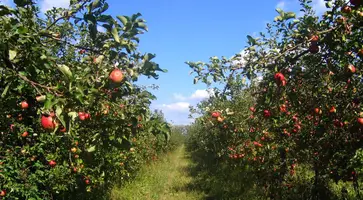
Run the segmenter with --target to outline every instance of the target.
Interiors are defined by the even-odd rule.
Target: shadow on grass
[[[204,175],[202,176],[203,173],[205,173],[201,167],[195,162],[189,153],[185,153],[182,158],[184,160],[189,160],[188,165],[184,166],[182,166],[178,169],[180,172],[182,174],[190,180],[186,184],[182,184],[176,185],[171,189],[175,192],[182,192],[189,193],[204,194],[202,195],[197,195],[199,196],[201,200],[215,200],[220,199],[209,194],[210,190],[206,187],[205,186],[205,182]]]
[[[242,177],[235,173],[234,173],[218,164],[218,161],[212,157],[204,154],[202,158],[196,154],[186,153],[183,158],[191,162],[186,166],[184,166],[179,169],[182,173],[191,178],[191,180],[186,184],[174,186],[173,190],[180,192],[184,192],[188,193],[192,192],[197,193],[204,194],[202,199],[209,200],[232,199],[245,199],[240,197],[246,196],[246,193],[251,187],[241,183],[241,181],[237,179],[242,178]],[[251,199],[255,199],[247,197],[246,199]],[[247,181],[248,185],[250,183]]]

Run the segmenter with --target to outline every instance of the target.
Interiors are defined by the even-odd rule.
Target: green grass
[[[194,190],[191,186],[194,178],[189,175],[188,170],[193,164],[187,157],[184,146],[181,146],[173,152],[166,155],[158,161],[141,169],[138,175],[133,181],[128,183],[121,188],[116,186],[112,191],[111,196],[111,200],[134,200],[138,199],[143,200],[150,200],[154,199],[163,200],[182,200],[186,199],[190,200],[197,199],[204,199],[205,195],[202,191]]]

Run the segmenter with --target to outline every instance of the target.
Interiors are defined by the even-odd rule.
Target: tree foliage
[[[154,54],[138,52],[139,35],[148,30],[145,22],[139,13],[129,16],[112,16],[106,13],[110,5],[104,0],[71,0],[69,8],[54,8],[46,12],[43,18],[37,4],[29,0],[15,0],[15,7],[0,6],[0,113],[0,189],[5,199],[68,199],[72,198],[89,199],[103,199],[108,188],[115,182],[115,177],[122,179],[131,178],[139,165],[150,159],[163,149],[170,135],[170,126],[163,119],[154,117],[149,108],[152,99],[156,99],[146,88],[136,84],[139,76],[158,79],[158,72],[166,72],[153,62]]]
[[[355,192],[352,198],[359,198],[359,184],[358,171],[361,171],[360,158],[362,143],[362,110],[361,106],[362,96],[362,64],[363,48],[361,44],[363,12],[362,1],[351,1],[347,3],[342,0],[326,0],[327,11],[320,17],[316,16],[309,0],[300,0],[302,16],[298,17],[293,13],[277,9],[278,15],[271,24],[267,24],[267,30],[255,38],[248,36],[248,44],[243,52],[229,59],[212,57],[209,63],[197,62],[188,62],[197,79],[209,85],[215,81],[225,86],[216,92],[218,100],[211,100],[211,105],[200,104],[199,109],[205,112],[200,119],[206,127],[227,127],[227,130],[220,129],[216,132],[208,132],[198,138],[203,142],[219,148],[203,147],[214,154],[227,159],[228,155],[219,152],[226,152],[242,166],[247,164],[253,167],[252,173],[257,177],[255,183],[264,188],[265,196],[274,199],[333,199],[344,196],[344,192],[332,192],[333,183],[352,181]],[[246,116],[246,107],[242,104],[235,104],[236,98],[250,98],[241,91],[249,92],[253,98],[249,117],[237,120],[237,116]],[[237,142],[224,140],[225,135],[238,138]],[[219,112],[220,117],[209,119],[213,112]],[[229,118],[225,106],[234,114]],[[236,128],[237,134],[231,131]],[[308,174],[301,175],[304,171]],[[247,80],[244,85],[243,79]]]

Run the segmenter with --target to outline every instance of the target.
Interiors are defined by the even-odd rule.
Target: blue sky
[[[157,84],[160,88],[152,92],[159,98],[152,103],[152,108],[162,109],[168,121],[178,124],[187,124],[192,121],[188,118],[188,106],[193,105],[207,96],[206,88],[204,84],[193,85],[193,76],[189,74],[190,68],[183,62],[188,61],[207,61],[212,56],[224,56],[229,57],[241,51],[246,44],[246,35],[252,35],[265,30],[266,22],[271,22],[277,14],[274,8],[279,7],[291,11],[299,12],[298,0],[270,0],[256,1],[226,0],[222,1],[218,0],[133,0],[126,1],[118,0],[107,0],[110,6],[108,13],[114,15],[131,15],[140,11],[147,23],[149,31],[141,36],[140,51],[154,53],[156,54],[155,62],[159,63],[161,67],[167,69],[169,73],[161,74],[158,80],[141,79],[141,83],[146,85]],[[43,11],[52,6],[66,7],[70,0],[40,0],[39,3]],[[324,0],[312,0],[317,12],[322,12],[324,7]],[[12,0],[0,0],[4,4],[11,4]]]

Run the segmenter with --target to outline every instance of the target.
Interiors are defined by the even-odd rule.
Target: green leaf
[[[47,56],[43,54],[42,54],[40,58],[42,60],[46,60],[47,58]]]
[[[92,10],[96,9],[97,8],[101,6],[99,5],[101,5],[99,0],[95,0],[92,4],[91,8],[92,6]]]
[[[59,106],[57,104],[56,109],[56,113],[57,115],[61,115],[63,111],[63,109]]]
[[[23,7],[29,4],[30,1],[26,0],[14,0],[14,3],[19,7]]]
[[[17,52],[13,50],[9,50],[9,58],[12,62],[13,61],[17,54]]]
[[[126,26],[128,22],[128,19],[124,16],[117,16],[117,17],[124,26]]]
[[[100,11],[102,13],[106,11],[106,9],[107,11],[109,7],[108,3],[104,3],[104,5]]]
[[[101,63],[103,61],[104,57],[105,56],[101,55],[97,57],[95,61],[96,61],[97,64]]]
[[[280,8],[276,8],[276,11],[281,15],[285,12],[281,9]]]
[[[293,28],[296,24],[300,22],[298,19],[294,19],[289,25],[289,28],[292,29],[293,29]]]
[[[131,18],[132,21],[134,22],[138,17],[142,16],[141,13],[135,13],[137,14],[133,14]]]
[[[109,140],[111,141],[115,140],[115,136],[114,135],[110,135],[112,136],[109,136]]]
[[[0,5],[0,16],[3,16],[11,14],[11,12],[8,7],[4,6],[5,5]]]
[[[253,46],[254,45],[256,44],[256,40],[254,38],[249,35],[247,35],[248,43]]]
[[[71,80],[73,76],[71,71],[70,70],[68,66],[64,65],[57,65],[57,68],[65,75],[68,80]]]
[[[1,97],[4,98],[8,91],[11,84],[11,82],[7,84],[3,92],[2,91]]]
[[[89,24],[89,28],[88,26],[90,33],[90,37],[91,35],[92,40],[95,40],[97,36],[97,31],[98,33],[97,26],[94,24]]]
[[[282,21],[282,17],[280,16],[276,16],[274,19],[275,22],[280,21]]]
[[[44,108],[45,110],[49,110],[51,108],[52,102],[52,98],[47,98],[44,104]]]
[[[115,26],[112,30],[112,32],[111,32],[116,42],[120,43],[120,39],[118,33],[118,31],[116,27]]]
[[[102,22],[111,22],[112,21],[112,17],[109,15],[102,15],[98,17],[97,20],[97,21]],[[107,25],[109,26],[108,23]]]
[[[90,152],[94,152],[96,150],[96,146],[92,146],[90,147],[85,151]]]
[[[76,119],[78,115],[77,112],[69,112],[68,114],[69,118],[70,116],[72,120],[75,121],[75,119]]]
[[[293,12],[287,12],[286,14],[285,12],[284,20],[287,20],[296,18],[296,14]]]
[[[60,106],[56,106],[56,112],[57,116],[60,121],[62,125],[66,127],[66,123],[65,122],[64,117],[65,116],[61,115],[63,111],[63,110]]]
[[[134,75],[134,71],[132,69],[128,68],[126,69],[128,70],[126,70],[130,76],[133,76]]]
[[[137,27],[142,29],[146,31],[148,31],[147,25],[146,24],[142,22],[138,22],[137,25]]]

